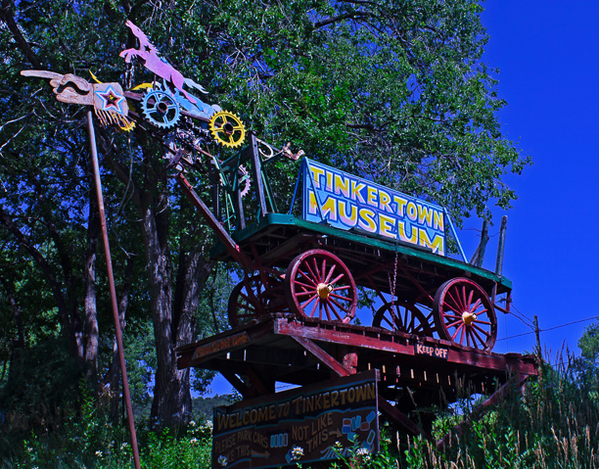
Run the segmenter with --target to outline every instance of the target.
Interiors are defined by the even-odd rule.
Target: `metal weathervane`
[[[126,21],[127,25],[139,41],[139,49],[126,49],[119,54],[129,64],[134,56],[155,76],[152,83],[143,83],[126,92],[118,82],[102,83],[91,73],[94,83],[72,73],[62,74],[45,70],[23,70],[20,75],[49,79],[57,100],[64,103],[88,106],[93,109],[98,120],[103,127],[115,126],[126,132],[133,130],[137,124],[142,124],[145,131],[160,142],[165,149],[165,157],[181,172],[184,166],[203,166],[206,158],[219,170],[221,183],[227,189],[243,187],[242,196],[248,194],[250,181],[247,172],[239,165],[233,171],[235,175],[232,182],[221,162],[202,146],[214,142],[225,147],[234,148],[242,145],[246,136],[245,126],[238,116],[215,105],[210,105],[188,92],[186,87],[208,94],[202,86],[188,78],[163,59],[143,31],[130,21]],[[119,349],[119,356],[123,378],[123,391],[126,402],[135,466],[139,469],[140,463],[129,391],[118,312],[101,186],[93,121],[90,108],[87,114],[89,135],[99,209],[103,235],[115,327]],[[288,149],[276,150],[265,142],[261,142],[263,154],[271,157],[276,153],[295,159],[300,156],[293,155]]]
[[[162,145],[169,168],[176,168],[178,181],[212,228],[223,238],[227,240],[239,263],[246,268],[252,269],[246,256],[240,253],[221,223],[195,194],[182,173],[185,168],[192,167],[216,176],[217,182],[224,189],[225,209],[230,215],[224,222],[230,230],[240,206],[240,199],[250,192],[251,178],[238,157],[234,162],[224,162],[213,156],[208,147],[210,143],[230,149],[240,147],[246,139],[246,129],[240,118],[232,112],[224,110],[216,104],[208,104],[187,90],[192,89],[202,94],[208,93],[204,87],[184,75],[165,60],[143,31],[130,21],[126,21],[127,26],[139,42],[139,47],[126,49],[119,54],[128,64],[135,58],[155,75],[151,83],[143,83],[125,91],[118,82],[101,83],[90,71],[93,82],[71,73],[63,74],[45,70],[23,70],[20,75],[49,79],[57,100],[64,103],[82,105],[90,108],[87,114],[92,161],[106,257],[110,291],[123,380],[123,393],[126,402],[135,466],[139,469],[140,464],[123,349],[104,208],[94,128],[91,107],[102,127],[115,126],[128,133],[137,126]],[[296,161],[303,153],[292,154],[288,145],[279,150],[252,135],[252,139],[262,159],[274,161],[282,156]]]

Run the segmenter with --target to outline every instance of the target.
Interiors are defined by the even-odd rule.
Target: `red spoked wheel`
[[[491,350],[495,344],[497,333],[497,321],[493,306],[486,292],[475,282],[466,278],[454,278],[444,283],[436,292],[433,309],[439,335],[442,339],[451,340],[459,344],[483,350]]]
[[[284,312],[285,308],[283,298],[283,293],[282,282],[278,277],[271,275],[267,277],[268,285],[265,285],[260,275],[255,275],[251,276],[247,276],[233,288],[228,303],[228,314],[229,322],[232,327],[248,322],[270,312]]]
[[[299,255],[292,261],[287,269],[285,287],[290,310],[295,313],[303,316],[347,323],[354,317],[357,305],[357,291],[354,279],[347,267],[337,256],[327,251],[319,249],[313,249]]]
[[[432,336],[434,331],[434,326],[430,324],[425,315],[413,304],[406,301],[397,300],[395,301],[387,302],[380,307],[374,316],[373,327],[378,327],[393,331],[397,331],[424,336]]]

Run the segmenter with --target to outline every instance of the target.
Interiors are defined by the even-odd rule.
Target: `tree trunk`
[[[110,397],[110,418],[113,424],[117,424],[119,417],[119,408],[121,401],[121,384],[120,380],[121,374],[116,335],[113,341],[112,356],[112,361],[107,375],[110,392],[109,399]],[[133,261],[130,257],[127,262],[125,277],[126,277],[125,286],[118,305],[119,319],[121,330],[124,333],[126,325],[126,315],[129,302],[129,298],[133,265]]]
[[[172,265],[168,240],[168,210],[154,208],[148,203],[141,213],[142,233],[146,250],[146,259],[150,290],[150,299],[156,347],[157,363],[155,378],[154,396],[151,413],[152,424],[156,426],[177,427],[186,420],[191,411],[191,399],[189,379],[189,370],[178,370],[176,364],[176,332],[173,327]]]
[[[96,277],[96,266],[97,250],[100,227],[100,221],[96,203],[92,194],[90,197],[90,203],[87,239],[87,246],[85,256],[84,281],[84,354],[86,378],[92,385],[97,394],[98,376],[98,357],[99,335],[97,316]]]

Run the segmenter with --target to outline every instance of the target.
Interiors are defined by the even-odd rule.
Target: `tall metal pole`
[[[119,361],[122,375],[123,389],[123,393],[126,405],[128,418],[128,424],[131,437],[135,468],[140,469],[140,460],[136,435],[135,426],[127,375],[120,321],[118,310],[111,258],[102,192],[99,166],[93,121],[92,113],[91,109],[88,109],[87,116],[91,151],[98,207],[102,232],[111,300],[118,350]]]

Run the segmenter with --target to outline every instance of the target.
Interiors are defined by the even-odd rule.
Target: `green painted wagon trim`
[[[239,244],[243,245],[244,241],[272,226],[292,226],[306,231],[341,239],[355,243],[386,250],[392,252],[414,257],[426,262],[464,271],[478,277],[484,278],[497,283],[510,290],[512,289],[512,283],[507,277],[499,276],[492,272],[458,260],[427,252],[424,248],[414,247],[405,243],[382,240],[381,237],[374,237],[343,230],[326,225],[306,221],[287,214],[270,213],[263,217],[259,221],[232,235],[233,239]],[[220,257],[224,252],[224,248],[219,242],[213,248],[211,254],[215,257]]]

